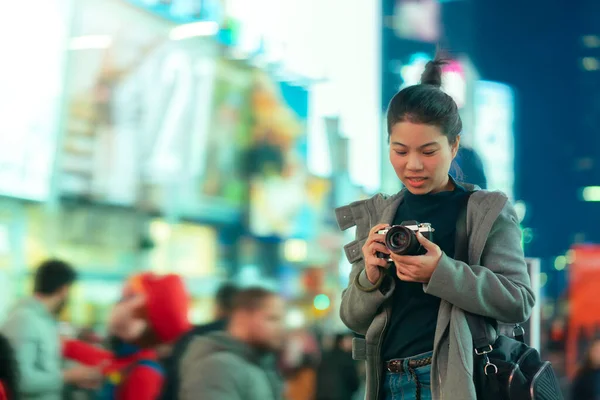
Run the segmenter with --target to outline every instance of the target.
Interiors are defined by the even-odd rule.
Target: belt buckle
[[[388,372],[394,373],[398,373],[402,372],[402,361],[400,360],[394,360],[387,363],[387,368]]]

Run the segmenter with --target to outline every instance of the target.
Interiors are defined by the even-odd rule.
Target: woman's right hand
[[[388,224],[378,224],[371,229],[368,237],[362,249],[364,261],[365,261],[365,270],[368,280],[374,285],[380,278],[382,273],[381,268],[387,268],[389,265],[388,259],[378,258],[375,253],[379,252],[390,255],[390,252],[385,245],[385,235],[379,234],[377,232],[388,227]]]

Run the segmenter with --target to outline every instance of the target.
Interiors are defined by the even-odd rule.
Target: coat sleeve
[[[63,357],[70,360],[75,361],[88,366],[95,366],[104,363],[108,363],[115,360],[113,354],[109,351],[78,340],[66,340],[62,342],[62,347]]]
[[[341,319],[347,327],[353,331],[365,335],[373,320],[377,314],[380,307],[392,294],[394,285],[393,279],[388,276],[384,278],[389,288],[384,294],[380,284],[373,284],[368,280],[365,270],[364,262],[361,255],[359,260],[353,263],[348,287],[343,291],[340,312]]]
[[[443,254],[428,284],[423,285],[425,292],[445,300],[466,311],[508,323],[519,323],[529,319],[535,300],[521,243],[521,233],[516,212],[508,201],[493,225],[482,253],[481,265],[469,265]]]
[[[343,291],[340,312],[341,319],[347,327],[356,332],[364,335],[377,314],[380,307],[392,294],[394,287],[393,279],[389,277],[375,284],[371,283],[366,276],[365,267],[362,251],[362,247],[367,240],[370,229],[379,222],[368,215],[367,209],[372,207],[377,197],[366,201],[361,201],[336,209],[336,218],[342,231],[356,225],[355,239],[344,247],[346,257],[352,265],[348,287]]]

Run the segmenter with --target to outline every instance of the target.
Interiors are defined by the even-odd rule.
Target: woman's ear
[[[456,156],[458,152],[460,145],[460,140],[461,136],[459,134],[456,138],[455,142],[453,143],[451,147],[452,156],[453,160]]]

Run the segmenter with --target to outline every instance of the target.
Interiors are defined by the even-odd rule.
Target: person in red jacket
[[[164,372],[158,361],[156,350],[159,346],[172,343],[191,328],[188,318],[189,300],[184,284],[178,275],[170,275],[160,276],[149,273],[144,273],[134,276],[126,283],[121,301],[113,308],[109,322],[109,330],[112,336],[112,351],[96,348],[80,341],[65,341],[63,352],[65,357],[89,365],[101,366],[106,379],[101,392],[101,399],[106,400],[153,400],[159,397],[164,381]]]

